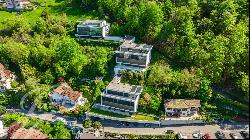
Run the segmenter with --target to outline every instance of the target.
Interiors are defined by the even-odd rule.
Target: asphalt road
[[[126,126],[128,125],[117,125],[117,121],[103,120],[101,120],[103,127],[104,132],[113,132],[122,134],[131,133],[129,134],[148,135],[152,134],[157,135],[159,135],[164,134],[166,130],[173,130],[176,132],[180,132],[188,136],[188,138],[193,138],[192,133],[196,131],[199,131],[204,134],[206,133],[210,134],[211,138],[213,139],[217,138],[215,136],[215,132],[219,131],[223,131],[228,139],[232,139],[231,138],[228,133],[234,133],[240,137],[238,138],[242,138],[239,132],[244,130],[249,132],[249,128],[245,129],[243,128],[247,125],[248,127],[248,124],[234,124],[232,123],[227,125],[229,130],[225,130],[223,126],[218,124],[212,125],[196,125],[190,126],[192,125],[186,126],[176,126],[160,127],[157,125],[151,125],[151,126],[147,128],[142,124],[137,124],[137,126],[132,125]],[[52,118],[55,116],[59,116],[49,113],[41,113],[35,112],[31,114],[25,114],[28,112],[19,109],[14,111],[17,112],[22,113],[26,115],[33,116],[42,120],[43,120],[52,122],[56,120]],[[78,121],[76,125],[75,126],[83,127],[82,126],[82,121]],[[71,119],[65,118],[68,122]]]

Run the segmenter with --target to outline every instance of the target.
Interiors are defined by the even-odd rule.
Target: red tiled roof
[[[10,138],[11,139],[48,139],[48,136],[45,134],[44,134],[38,130],[32,128],[28,129],[22,128],[20,128],[14,132]]]
[[[68,98],[73,101],[74,101],[78,99],[81,95],[82,94],[78,91],[74,91],[67,83],[62,83],[60,86],[53,90],[53,92],[55,92],[64,96],[70,97]]]
[[[0,63],[0,76],[2,77],[11,78],[12,71],[11,73],[11,71],[6,69],[3,64]]]

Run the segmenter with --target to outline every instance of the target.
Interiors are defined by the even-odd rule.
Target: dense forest
[[[143,112],[157,114],[163,111],[162,105],[164,98],[194,98],[201,99],[202,103],[202,111],[207,112],[212,111],[221,115],[234,117],[238,114],[241,116],[249,116],[249,110],[249,29],[249,2],[246,0],[65,0],[61,6],[73,6],[72,10],[78,9],[79,14],[94,12],[98,19],[104,19],[111,23],[111,35],[132,35],[136,37],[136,41],[154,45],[151,65],[145,74],[139,73],[124,72],[122,81],[129,83],[143,85],[144,90],[140,100],[139,110]],[[113,73],[113,68],[115,64],[114,51],[118,44],[113,42],[100,41],[102,42],[81,41],[73,37],[76,21],[68,20],[72,13],[61,14],[56,16],[50,13],[48,6],[43,9],[35,23],[30,23],[25,16],[17,16],[14,18],[0,19],[0,62],[4,64],[19,75],[19,83],[24,93],[39,87],[40,90],[35,90],[34,95],[42,94],[47,95],[46,90],[50,90],[54,84],[57,84],[57,77],[63,77],[73,87],[79,90],[93,102],[98,101],[98,97],[105,86],[111,80]],[[85,84],[80,80],[85,77],[92,78],[97,76],[105,77],[102,82],[96,83]]]

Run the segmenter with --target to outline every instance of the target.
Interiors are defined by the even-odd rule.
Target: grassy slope
[[[74,21],[78,20],[79,19],[98,19],[97,14],[95,11],[86,12],[79,8],[66,3],[64,1],[50,0],[33,0],[40,3],[45,1],[48,8],[48,12],[52,15],[60,15],[64,13],[66,14],[69,20]],[[28,20],[30,24],[31,23],[34,23],[41,14],[42,12],[46,7],[47,6],[38,6],[37,8],[31,11],[29,11],[23,12],[21,16]],[[12,18],[19,15],[15,12],[0,11],[0,21],[3,21],[9,18]]]

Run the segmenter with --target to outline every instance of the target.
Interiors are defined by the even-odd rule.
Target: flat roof
[[[200,100],[190,99],[166,99],[164,104],[166,108],[189,108],[193,107],[197,108],[200,107]]]
[[[108,23],[104,20],[81,20],[77,21],[80,23],[78,25],[82,26],[80,25],[85,26],[101,26],[101,23],[106,22],[107,26],[108,25],[110,24]]]
[[[138,44],[130,41],[126,41],[126,39],[118,48],[118,52],[127,52],[138,53],[142,53],[146,54],[150,51],[151,51],[153,47],[152,45],[142,44]]]
[[[132,85],[121,83],[120,82],[117,77],[114,77],[112,81],[111,81],[107,87],[107,90],[110,90],[120,92],[131,94],[139,94],[141,93],[143,88],[142,86]]]

